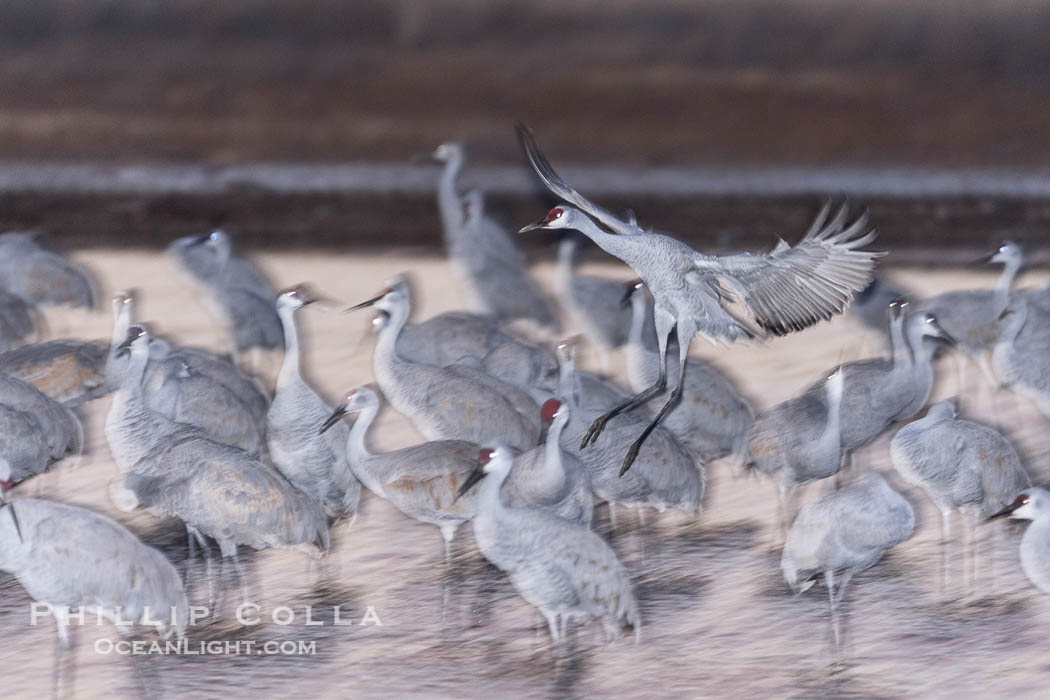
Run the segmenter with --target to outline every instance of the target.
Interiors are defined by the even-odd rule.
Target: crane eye
[[[1029,502],[1029,497],[1023,494],[1018,496],[1014,503],[1014,509],[1019,508],[1025,505]]]
[[[493,457],[495,451],[490,448],[485,448],[480,451],[479,456],[480,463],[484,465],[489,463]]]
[[[547,221],[550,222],[560,218],[564,212],[561,208],[557,207],[550,210],[547,216]]]

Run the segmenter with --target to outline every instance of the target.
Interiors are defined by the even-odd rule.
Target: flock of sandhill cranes
[[[114,505],[181,519],[191,549],[204,549],[212,597],[211,541],[242,575],[238,546],[295,548],[319,557],[328,550],[334,522],[356,517],[362,485],[413,519],[439,527],[448,550],[459,526],[470,520],[480,550],[546,618],[554,641],[565,638],[568,621],[599,619],[612,637],[624,626],[642,627],[629,576],[606,541],[590,529],[596,502],[606,502],[615,529],[616,507],[699,510],[705,496],[705,463],[727,457],[779,487],[783,577],[794,590],[805,590],[821,574],[828,589],[833,630],[838,639],[837,605],[850,578],[914,532],[912,505],[876,473],[868,473],[795,511],[791,496],[799,484],[840,476],[851,455],[890,428],[922,414],[934,384],[934,357],[951,344],[997,382],[1030,397],[1050,416],[1050,290],[1013,291],[1021,250],[1007,243],[990,260],[1006,265],[998,287],[908,302],[872,284],[879,253],[866,249],[876,236],[866,217],[825,207],[797,245],[780,241],[770,253],[711,256],[610,213],[571,188],[550,165],[527,128],[518,127],[525,154],[541,180],[563,202],[522,230],[575,230],[630,266],[641,279],[628,284],[574,273],[575,238],[564,238],[558,253],[558,282],[572,323],[603,351],[625,346],[632,396],[600,375],[576,369],[572,343],[550,349],[513,334],[506,324],[523,320],[549,329],[556,317],[508,232],[485,214],[482,194],[456,188],[465,153],[457,144],[443,144],[432,156],[444,164],[437,195],[448,255],[480,313],[450,312],[413,324],[410,279],[398,276],[374,297],[344,310],[371,308],[377,315],[373,373],[379,389],[356,387],[333,407],[303,378],[296,312],[310,304],[343,307],[300,284],[277,293],[223,232],[176,240],[168,249],[230,329],[229,357],[155,336],[135,320],[133,294],[116,295],[110,348],[75,339],[29,343],[47,305],[95,306],[94,286],[86,273],[23,232],[0,235],[0,480],[5,491],[84,448],[76,406],[112,392],[104,435],[121,475],[109,485]],[[0,516],[0,567],[14,574],[34,599],[52,605],[64,644],[69,611],[88,607],[114,621],[149,622],[165,635],[186,633],[187,597],[177,569],[117,522],[82,508],[33,498],[14,498]],[[958,406],[942,401],[896,433],[892,459],[903,480],[924,489],[943,515],[945,541],[956,509],[982,517],[1010,514],[1035,521],[1022,540],[1022,565],[1035,586],[1050,593],[1050,493],[1032,488],[1015,450],[996,429],[957,417]],[[714,365],[688,356],[695,336],[726,342],[794,333],[841,312],[862,291],[861,313],[889,336],[890,356],[839,364],[795,397],[757,414],[732,380]],[[369,447],[369,433],[380,407],[380,392],[426,439],[417,445],[381,454]],[[284,357],[272,396],[234,363],[240,353],[284,347]],[[646,403],[670,387],[668,399],[656,409]],[[144,608],[173,612],[143,620]],[[677,362],[666,361],[677,342]]]

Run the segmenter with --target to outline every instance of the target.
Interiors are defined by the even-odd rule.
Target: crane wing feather
[[[701,275],[727,289],[753,314],[755,323],[767,332],[778,336],[801,330],[844,310],[856,294],[872,281],[876,260],[886,253],[862,250],[876,238],[876,229],[869,224],[866,212],[847,225],[848,212],[844,204],[829,221],[830,206],[825,205],[804,237],[793,247],[782,241],[769,253],[764,255],[696,256],[692,262]]]

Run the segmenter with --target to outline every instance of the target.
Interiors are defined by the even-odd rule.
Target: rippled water
[[[577,627],[563,649],[551,648],[544,622],[476,550],[469,525],[460,530],[451,564],[445,565],[439,531],[406,518],[384,502],[366,494],[356,523],[338,526],[329,558],[315,562],[293,552],[242,552],[251,600],[259,605],[260,625],[243,628],[233,616],[241,597],[238,578],[226,567],[220,614],[191,628],[189,641],[316,641],[316,653],[303,655],[122,656],[95,652],[96,639],[119,639],[112,626],[86,627],[77,632],[75,690],[82,697],[141,694],[143,685],[156,695],[194,694],[207,697],[308,696],[536,697],[803,696],[1037,695],[1050,672],[1044,649],[1050,600],[1029,585],[1017,565],[1018,524],[1005,527],[994,581],[984,556],[982,582],[975,592],[962,582],[962,548],[953,548],[953,592],[940,593],[939,517],[920,492],[906,491],[920,516],[916,535],[852,581],[844,602],[846,641],[838,657],[831,648],[824,588],[793,597],[780,576],[774,487],[717,463],[709,465],[710,490],[703,514],[697,520],[677,513],[649,514],[644,525],[622,510],[614,533],[602,507],[596,525],[624,561],[633,581],[644,621],[640,645],[629,635],[606,645],[599,625]],[[877,351],[879,341],[847,318],[766,345],[726,349],[697,344],[698,353],[719,359],[762,408],[788,397],[839,360]],[[309,280],[324,292],[352,302],[368,297],[397,271],[415,270],[422,317],[460,304],[452,279],[441,263],[394,257],[365,258],[277,254],[260,259],[279,285]],[[116,512],[106,497],[106,484],[116,473],[101,432],[108,398],[88,410],[89,454],[17,489],[14,495],[37,495],[81,504],[112,514],[183,568],[187,553],[184,529],[176,522]],[[137,286],[143,295],[142,319],[160,319],[159,329],[187,342],[217,346],[215,326],[163,257],[132,252],[94,251],[82,256],[105,278],[109,289]],[[29,598],[12,577],[0,575],[0,653],[6,695],[25,696],[50,693],[55,634],[49,621],[29,626]],[[371,379],[367,317],[303,312],[314,379],[331,396]],[[1046,421],[1028,402],[981,387],[979,395],[963,398],[964,413],[1007,426],[1035,481],[1047,479],[1050,450]],[[109,336],[109,314],[57,312],[50,318],[54,335]],[[930,292],[972,284],[991,285],[993,277],[968,271],[899,274],[908,285]],[[406,420],[386,410],[378,421],[377,446],[388,449],[420,440]],[[896,485],[885,436],[858,454],[856,470],[882,469]],[[208,601],[200,562],[188,576],[195,605]],[[950,359],[936,395],[950,395],[956,386]],[[270,616],[283,605],[294,610],[292,624],[277,625]],[[830,488],[820,483],[803,491],[803,503]],[[629,277],[627,270],[609,264],[602,272]],[[541,265],[536,274],[549,282],[553,269]],[[381,624],[361,624],[370,609]]]

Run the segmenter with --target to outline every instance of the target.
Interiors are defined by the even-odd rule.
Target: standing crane
[[[0,509],[0,569],[11,572],[35,601],[47,605],[57,624],[59,647],[56,653],[54,672],[56,697],[62,697],[65,684],[64,665],[71,646],[69,627],[71,614],[86,614],[110,620],[125,637],[130,633],[130,623],[155,627],[160,634],[170,637],[173,633],[182,640],[188,620],[187,598],[178,572],[162,553],[144,544],[127,529],[108,517],[80,507],[33,498],[23,498]]]
[[[506,445],[495,445],[482,450],[475,470],[458,492],[465,495],[477,482],[488,476],[479,488],[477,511],[473,523],[476,540],[483,555],[498,568],[506,572],[515,588],[524,599],[538,609],[547,621],[552,639],[557,643],[565,639],[567,621],[575,619],[601,619],[608,638],[615,638],[623,626],[631,626],[639,639],[641,623],[636,602],[627,573],[611,548],[600,536],[587,528],[540,509],[507,507],[501,499],[501,488],[515,464],[511,451]]]
[[[779,336],[807,328],[844,310],[855,294],[871,283],[876,260],[885,254],[862,249],[874,240],[877,232],[868,226],[866,214],[846,226],[847,211],[844,205],[829,222],[829,206],[824,207],[802,240],[793,247],[781,240],[771,252],[763,255],[742,254],[725,256],[703,255],[670,236],[644,230],[632,221],[624,221],[577,193],[556,173],[538,147],[530,130],[520,124],[518,130],[526,156],[542,181],[557,196],[570,204],[556,206],[541,219],[520,229],[577,229],[605,251],[629,264],[652,292],[660,359],[659,377],[653,385],[597,417],[585,434],[581,444],[593,444],[611,418],[649,400],[667,389],[667,344],[671,331],[677,329],[679,373],[677,384],[658,413],[629,448],[620,472],[628,471],[644,441],[680,399],[684,387],[686,361],[692,340],[699,334],[713,340],[731,342],[767,334]],[[737,302],[743,309],[729,309],[729,302]]]

